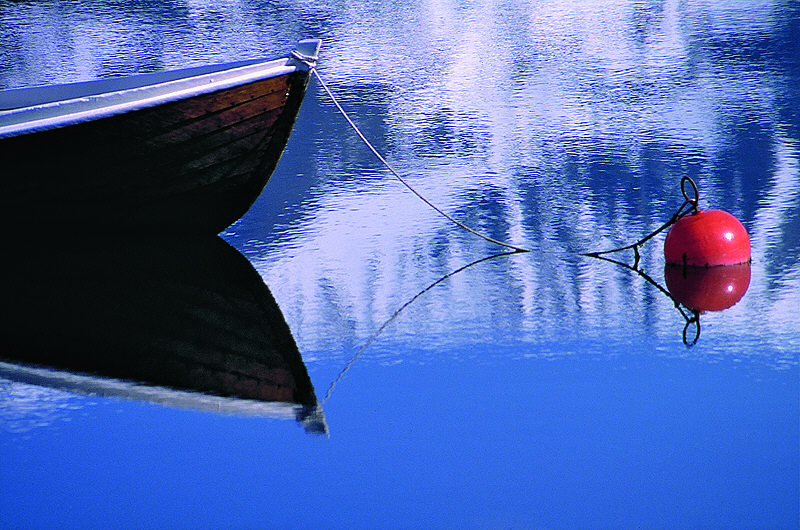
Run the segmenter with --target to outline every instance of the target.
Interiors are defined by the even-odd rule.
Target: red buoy
[[[688,308],[699,312],[724,310],[734,305],[743,297],[749,286],[751,275],[749,262],[733,266],[704,268],[666,265],[664,271],[667,288],[674,299]]]
[[[694,213],[680,218],[670,229],[664,243],[665,260],[669,264],[703,267],[710,267],[746,263],[750,262],[750,241],[746,229],[733,215],[720,210],[699,210]]]

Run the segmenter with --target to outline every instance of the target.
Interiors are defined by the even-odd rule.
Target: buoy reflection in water
[[[684,267],[667,264],[664,270],[664,274],[667,287],[670,293],[675,300],[690,309],[702,313],[708,311],[720,311],[730,308],[742,299],[750,284],[751,273],[749,262],[737,265],[710,267]]]

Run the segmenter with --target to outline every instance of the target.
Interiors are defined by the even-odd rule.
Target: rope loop
[[[681,180],[680,186],[682,194],[685,200],[685,204],[687,203],[691,205],[693,209],[693,212],[697,212],[698,208],[699,193],[698,188],[695,182],[689,176],[684,176]],[[685,186],[687,182],[690,184],[693,192],[693,197],[689,197],[686,191]]]
[[[687,347],[691,347],[695,345],[698,341],[700,336],[700,322],[699,313],[695,311],[691,317],[687,317],[684,315],[686,322],[685,327],[684,325],[682,336],[683,342]],[[694,338],[691,340],[689,340],[690,335],[688,333],[689,328],[694,324],[695,330]]]
[[[291,56],[301,62],[307,65],[310,69],[314,69],[317,58],[313,56],[305,55],[295,50],[291,52]]]

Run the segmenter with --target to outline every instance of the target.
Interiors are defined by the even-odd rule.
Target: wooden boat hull
[[[9,251],[0,270],[8,283],[1,303],[5,314],[0,342],[0,376],[67,389],[116,395],[189,406],[296,418],[309,430],[318,432],[327,430],[307,370],[288,327],[267,286],[246,258],[215,236],[207,240],[128,242],[111,248],[79,243],[36,251]]]
[[[47,230],[67,231],[216,234],[240,218],[263,190],[288,140],[308,82],[308,69],[297,68],[279,75],[151,106],[52,128],[0,138],[0,158],[3,172],[0,211],[3,225],[24,232]]]

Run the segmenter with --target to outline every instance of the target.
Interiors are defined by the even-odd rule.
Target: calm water
[[[187,410],[135,401],[82,395],[0,378],[0,526],[5,527],[715,527],[798,528],[800,503],[800,3],[788,1],[446,2],[267,2],[146,1],[0,2],[0,88],[79,80],[280,53],[307,35],[325,40],[319,71],[375,145],[411,184],[458,219],[533,252],[482,261],[421,292],[449,273],[503,250],[454,227],[415,198],[359,143],[316,82],[312,82],[286,152],[265,191],[248,214],[222,235],[254,265],[274,296],[293,334],[320,399],[339,380],[323,404],[330,437],[309,435],[294,422]],[[580,254],[629,244],[666,221],[682,202],[679,181],[688,175],[698,183],[701,207],[726,209],[743,222],[752,239],[752,264],[747,292],[732,308],[700,315],[700,337],[692,348],[681,340],[686,321],[669,298],[633,271]],[[642,270],[664,285],[663,233],[642,249]]]

